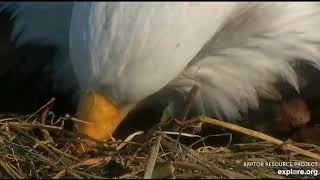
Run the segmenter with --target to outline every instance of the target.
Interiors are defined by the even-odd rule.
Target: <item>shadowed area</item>
[[[9,19],[9,14],[5,13],[0,13],[0,80],[1,84],[0,93],[0,105],[1,113],[8,113],[27,114],[35,111],[53,97],[57,99],[53,110],[60,115],[67,113],[74,113],[75,109],[75,102],[73,102],[72,91],[66,91],[66,92],[56,89],[53,82],[54,80],[50,72],[52,71],[51,67],[53,62],[53,57],[55,53],[55,47],[47,47],[29,44],[18,48],[17,49],[11,41],[10,43],[10,36],[12,25]],[[71,70],[70,73],[72,75]]]

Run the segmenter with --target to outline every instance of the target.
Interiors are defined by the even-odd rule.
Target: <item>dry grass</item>
[[[80,135],[62,129],[64,122],[75,120],[67,116],[56,119],[48,109],[48,103],[30,116],[16,116],[0,119],[0,178],[118,178],[122,179],[127,178],[239,178],[289,178],[293,177],[302,178],[313,178],[313,176],[281,176],[277,174],[278,167],[270,167],[244,166],[244,162],[311,162],[318,162],[320,147],[310,144],[301,144],[286,142],[284,147],[282,141],[278,141],[260,134],[249,134],[250,130],[242,129],[237,126],[232,126],[234,131],[238,131],[261,140],[255,143],[233,144],[229,143],[224,147],[212,147],[205,144],[202,137],[184,132],[169,132],[157,130],[152,132],[147,141],[138,141],[136,137],[145,135],[140,131],[130,136],[123,142],[119,141],[104,143],[99,143],[98,147],[92,152],[79,155],[75,155],[71,153],[72,144]],[[178,136],[190,139],[194,144],[190,145],[183,144],[179,140]],[[212,119],[201,117],[192,122],[200,121],[206,123],[212,123]],[[308,170],[315,169],[320,170],[319,165],[315,167],[300,167],[298,168]],[[311,157],[305,154],[306,151],[316,156]],[[195,148],[194,143],[199,145]],[[219,123],[215,125],[224,126]]]

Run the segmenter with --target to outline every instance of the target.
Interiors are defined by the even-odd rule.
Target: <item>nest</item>
[[[267,135],[232,124],[205,117],[200,117],[182,123],[191,124],[195,122],[208,123],[242,133],[246,136],[256,138],[256,142],[236,144],[232,144],[232,139],[224,146],[215,147],[206,145],[203,137],[181,131],[174,132],[162,131],[158,128],[149,133],[137,132],[129,136],[124,140],[115,140],[104,143],[99,142],[96,149],[89,153],[77,154],[72,153],[72,144],[80,138],[80,134],[65,130],[63,125],[68,121],[77,120],[67,115],[63,117],[56,118],[50,110],[50,102],[32,114],[24,116],[9,115],[3,116],[0,120],[0,178],[100,178],[115,178],[119,179],[134,178],[211,178],[302,178],[316,178],[315,172],[319,171],[320,147],[315,145],[281,141]],[[280,175],[279,170],[291,170],[289,169],[310,171],[308,175],[294,174]],[[180,137],[190,138],[191,144],[187,145],[180,141]],[[295,167],[279,165],[280,163],[289,162],[294,163]],[[165,111],[161,123],[169,118]],[[143,141],[139,140],[139,137],[144,137]]]

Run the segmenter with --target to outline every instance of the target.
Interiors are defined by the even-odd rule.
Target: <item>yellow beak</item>
[[[86,121],[87,123],[80,122],[76,122],[75,126],[76,125],[79,131],[79,132],[97,140],[104,141],[111,139],[113,133],[126,116],[128,112],[128,108],[126,109],[121,109],[118,107],[110,100],[101,93],[97,92],[89,92],[81,95],[77,111],[77,117],[78,119]],[[81,151],[86,151],[85,149]]]

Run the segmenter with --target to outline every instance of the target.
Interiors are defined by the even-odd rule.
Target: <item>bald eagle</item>
[[[12,38],[19,45],[29,42],[55,45],[59,50],[55,60],[57,85],[61,87],[68,86],[68,82],[63,76],[64,62],[70,61],[79,83],[80,99],[77,112],[78,118],[91,122],[91,124],[79,124],[80,131],[99,140],[108,140],[123,119],[139,102],[154,94],[167,88],[171,88],[185,94],[196,84],[199,90],[195,98],[195,106],[199,114],[235,120],[248,111],[259,107],[259,97],[274,99],[279,97],[279,93],[274,83],[280,78],[299,91],[297,75],[293,65],[296,60],[319,68],[320,58],[320,4],[316,2],[60,2],[12,2],[4,4],[2,11],[12,11],[15,25]]]

